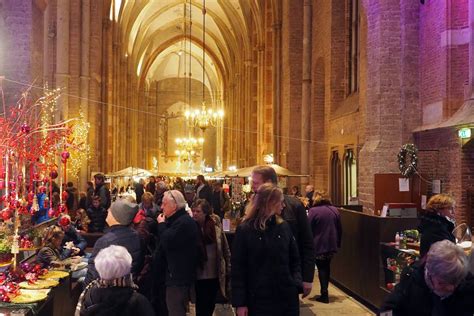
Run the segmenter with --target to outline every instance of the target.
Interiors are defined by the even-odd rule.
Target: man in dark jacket
[[[107,210],[101,206],[101,198],[98,196],[94,196],[92,199],[92,203],[90,207],[86,211],[90,221],[88,229],[89,232],[103,232],[105,227],[107,214]]]
[[[92,255],[89,260],[88,269],[85,281],[86,285],[99,276],[94,265],[94,260],[99,251],[111,245],[119,245],[125,247],[131,255],[133,260],[131,272],[135,274],[140,272],[142,268],[144,256],[139,237],[136,231],[129,227],[138,211],[138,205],[129,202],[125,199],[121,199],[114,202],[108,211],[108,214],[106,220],[109,227],[104,235],[96,241],[93,250]]]
[[[94,175],[95,187],[94,194],[95,196],[99,196],[101,199],[101,205],[104,209],[108,210],[111,204],[111,197],[110,192],[106,185],[105,184],[105,177],[103,174],[99,173]]]
[[[196,199],[205,199],[211,206],[214,204],[213,199],[212,189],[211,188],[205,179],[203,175],[198,175],[196,179]]]
[[[183,194],[175,189],[164,193],[161,210],[164,212],[158,216],[158,235],[160,242],[158,251],[163,261],[167,266],[166,270],[166,302],[169,315],[183,316],[186,315],[186,310],[189,300],[189,294],[191,286],[194,283],[197,264],[197,247],[198,232],[196,223],[185,210],[186,203]]]
[[[285,221],[289,224],[297,243],[301,261],[301,268],[303,283],[303,297],[306,297],[311,292],[313,279],[314,278],[315,264],[313,239],[311,230],[304,205],[296,198],[291,196],[285,195],[284,200],[285,207],[282,211],[281,215]],[[252,183],[252,191],[257,192],[258,188],[263,184],[269,182],[276,185],[278,181],[276,172],[271,166],[259,166],[254,168],[251,175]]]
[[[411,266],[403,272],[400,282],[386,300],[381,309],[383,311],[392,310],[393,315],[414,315],[425,316],[437,315],[441,316],[445,315],[470,316],[474,314],[474,276],[468,272],[468,260],[463,250],[459,247],[447,240],[434,243],[431,247],[426,257],[426,264],[421,260]]]

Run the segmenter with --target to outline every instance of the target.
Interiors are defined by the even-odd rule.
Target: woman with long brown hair
[[[220,225],[219,219],[214,219],[212,215],[212,209],[209,203],[203,199],[197,199],[192,206],[192,214],[200,229],[200,243],[201,253],[199,265],[197,271],[197,279],[195,283],[196,297],[196,316],[212,316],[213,314],[218,290],[220,290],[222,297],[229,298],[229,289],[228,291],[230,272],[230,251],[226,237]]]
[[[265,315],[286,316],[299,315],[299,303],[298,294],[302,289],[301,269],[297,245],[289,226],[279,215],[283,206],[284,197],[281,190],[273,184],[267,183],[260,186],[246,209],[246,213],[242,224],[238,226],[233,243],[232,254],[232,303],[237,309],[237,316]]]

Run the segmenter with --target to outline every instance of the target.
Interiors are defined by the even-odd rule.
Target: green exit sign
[[[470,138],[471,136],[471,129],[469,128],[463,128],[459,130],[458,133],[459,138],[463,139]]]

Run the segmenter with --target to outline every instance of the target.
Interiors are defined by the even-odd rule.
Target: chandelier
[[[197,139],[193,137],[188,137],[186,138],[176,138],[175,142],[178,148],[175,153],[179,158],[181,160],[188,161],[192,161],[196,160],[199,156],[199,152],[201,151],[204,141],[202,137]]]
[[[206,107],[205,96],[205,92],[206,84],[205,86],[206,69],[205,71],[206,63],[206,12],[206,7],[205,0],[203,0],[202,17],[203,15],[203,38],[202,73],[202,108],[189,111],[188,109],[185,113],[185,118],[187,123],[189,127],[197,127],[204,131],[207,128],[211,127],[215,127],[221,124],[224,116],[224,112],[222,109],[217,111]]]

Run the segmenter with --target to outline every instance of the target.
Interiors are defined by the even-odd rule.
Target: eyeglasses
[[[174,201],[176,205],[177,204],[178,204],[177,200],[176,199],[172,193],[172,192],[173,191],[169,190],[167,191]]]

